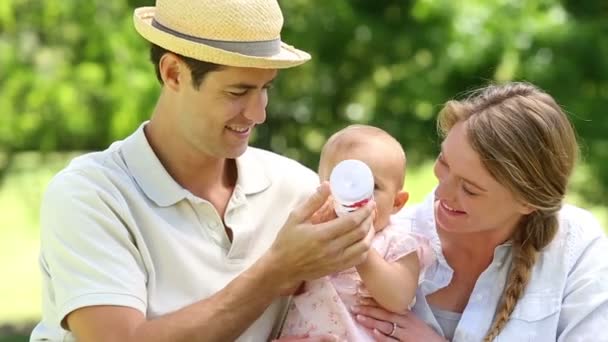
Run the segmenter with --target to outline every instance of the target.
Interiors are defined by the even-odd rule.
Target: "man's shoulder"
[[[270,151],[257,148],[249,147],[245,155],[250,160],[255,160],[256,164],[262,168],[264,174],[269,180],[276,195],[284,199],[293,197],[300,198],[308,196],[317,188],[319,181],[317,174],[307,167],[297,161]]]
[[[278,174],[286,176],[301,177],[311,178],[317,180],[318,178],[316,173],[296,160],[283,156],[274,152],[262,149],[261,148],[249,147],[246,153],[258,161],[262,163],[267,171],[272,174]]]
[[[47,188],[47,192],[51,192],[55,191],[62,192],[68,192],[76,190],[86,190],[82,187],[91,188],[102,188],[112,183],[112,178],[128,177],[123,165],[121,165],[119,154],[120,141],[113,144],[103,151],[89,152],[73,158],[66,167],[59,171],[51,180]]]

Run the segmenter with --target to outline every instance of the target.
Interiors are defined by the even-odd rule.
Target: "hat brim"
[[[149,41],[168,50],[184,56],[199,60],[227,66],[260,68],[267,69],[279,69],[292,67],[303,64],[311,58],[309,54],[292,46],[281,42],[280,51],[276,55],[262,57],[246,55],[224,50],[200,43],[181,38],[161,30],[153,26],[152,22],[155,12],[155,7],[140,7],[135,10],[133,18],[136,31],[144,38]]]

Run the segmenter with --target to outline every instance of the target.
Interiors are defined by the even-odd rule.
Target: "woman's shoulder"
[[[432,193],[420,203],[405,207],[391,217],[391,224],[401,227],[402,230],[406,229],[412,236],[427,241],[436,253],[440,253],[440,244],[435,227],[434,210],[434,197]]]
[[[427,194],[426,196],[421,202],[412,204],[409,203],[393,216],[398,220],[409,220],[413,221],[422,220],[428,220],[434,218],[434,192]]]
[[[580,256],[580,255],[599,239],[607,239],[605,231],[595,216],[589,211],[570,204],[565,204],[559,212],[558,216],[559,228],[556,238],[553,245],[565,248],[564,252],[569,264],[574,263]]]
[[[605,236],[604,231],[596,217],[589,211],[573,205],[565,204],[559,212],[558,214],[559,226],[559,234],[563,234],[571,237],[577,240],[591,240]]]

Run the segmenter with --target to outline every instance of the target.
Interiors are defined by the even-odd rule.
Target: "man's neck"
[[[172,130],[167,127],[162,116],[153,116],[152,120],[143,128],[147,139],[154,152],[167,171],[177,183],[194,194],[202,198],[206,198],[208,193],[219,189],[233,190],[237,176],[235,160],[210,156],[206,155],[200,151],[196,150],[182,140],[169,135],[173,134]]]

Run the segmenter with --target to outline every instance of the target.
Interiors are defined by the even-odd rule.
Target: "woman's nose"
[[[457,189],[457,181],[454,176],[449,175],[445,175],[438,179],[438,185],[436,191],[436,197],[446,200],[452,200],[456,197]]]

